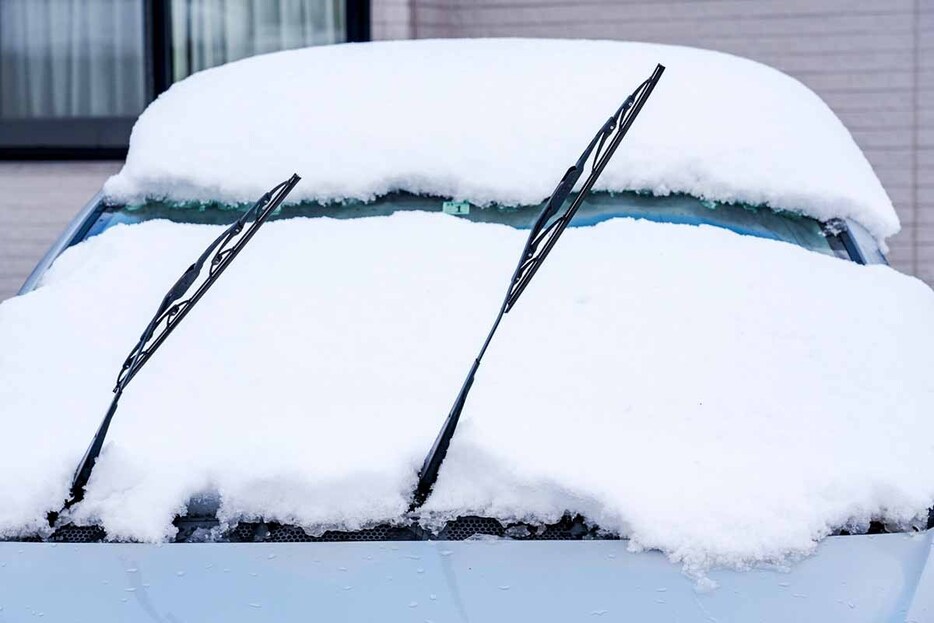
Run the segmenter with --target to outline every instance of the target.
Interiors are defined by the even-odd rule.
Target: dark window
[[[200,70],[263,52],[369,39],[369,0],[0,0],[0,156],[123,156],[133,123],[146,104],[172,83]]]
[[[132,122],[145,106],[147,99],[145,64],[143,0],[0,0],[0,147],[46,148],[53,147],[125,147]]]
[[[344,0],[171,0],[171,40],[173,71],[173,81],[178,81],[197,71],[257,54],[310,46],[344,42],[347,37]]]

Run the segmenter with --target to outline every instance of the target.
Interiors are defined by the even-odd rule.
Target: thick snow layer
[[[486,357],[424,521],[470,513],[545,522],[571,511],[692,564],[750,562],[806,552],[833,527],[878,518],[906,522],[934,503],[934,381],[929,360],[934,348],[934,293],[921,282],[882,266],[861,266],[777,242],[745,237],[724,230],[619,219],[567,232],[503,326]],[[267,224],[128,388],[77,518],[101,521],[113,539],[164,540],[175,532],[170,522],[194,493],[219,491],[224,519],[263,516],[319,529],[402,519],[420,466],[492,319],[526,233],[503,226],[471,223],[441,214],[407,213],[359,220],[297,219]],[[36,531],[65,497],[69,478],[107,406],[117,370],[165,291],[219,228],[154,222],[113,228],[63,254],[38,290],[0,304],[0,535]]]
[[[819,539],[846,524],[863,531],[874,518],[905,526],[933,504],[934,377],[930,354],[934,344],[934,293],[922,283],[883,266],[865,267],[808,252],[786,244],[743,237],[724,230],[615,219],[589,231],[571,231],[506,321],[484,361],[434,492],[424,509],[443,518],[456,514],[553,521],[566,511],[580,512],[604,528],[630,535],[634,546],[660,549],[691,567],[779,560],[810,552]]]
[[[311,525],[358,526],[365,522],[400,518],[407,508],[417,472],[463,373],[461,362],[480,340],[521,234],[506,227],[466,225],[455,219],[406,214],[390,218],[346,221],[300,219],[267,224],[127,388],[78,515],[85,520],[100,519],[113,538],[159,540],[175,533],[171,521],[193,493],[220,491],[226,515],[257,515]],[[217,227],[156,222],[116,227],[62,254],[39,290],[0,304],[0,412],[5,416],[0,445],[0,533],[39,526],[45,511],[64,501],[68,481],[108,405],[117,371],[170,285],[219,232]]]
[[[134,127],[126,165],[104,188],[117,201],[156,196],[182,200],[199,199],[254,200],[275,180],[297,171],[305,179],[289,200],[368,198],[398,189],[470,200],[479,203],[534,204],[544,199],[610,113],[661,61],[668,69],[596,188],[684,193],[713,200],[745,202],[805,213],[820,219],[851,216],[880,240],[898,231],[899,223],[887,194],[848,131],[819,97],[794,79],[761,64],[724,54],[688,48],[637,43],[527,40],[450,40],[338,45],[254,57],[199,73],[177,84],[151,104]]]

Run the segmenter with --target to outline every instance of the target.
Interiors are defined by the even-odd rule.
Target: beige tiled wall
[[[0,162],[0,301],[14,295],[35,265],[73,217],[100,188],[105,180],[120,168],[119,162]]]

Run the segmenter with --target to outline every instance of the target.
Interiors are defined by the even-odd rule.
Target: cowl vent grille
[[[504,524],[491,517],[466,516],[447,522],[438,532],[431,532],[414,523],[407,525],[381,525],[354,531],[326,531],[320,535],[312,535],[299,526],[274,522],[240,522],[225,532],[220,530],[217,518],[205,516],[178,517],[174,523],[178,528],[177,542],[185,543],[204,542],[252,543],[329,542],[376,542],[426,540],[445,541],[458,541],[471,539],[500,538],[515,540],[559,540],[618,539],[615,535],[602,534],[596,527],[588,526],[582,516],[566,516],[555,524],[537,525],[518,523]],[[101,526],[68,524],[59,528],[46,540],[50,542],[73,543],[88,543],[101,542],[106,539],[106,532]]]

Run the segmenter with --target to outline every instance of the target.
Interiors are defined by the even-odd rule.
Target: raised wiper
[[[578,160],[564,175],[533,225],[504,299],[492,327],[475,359],[447,418],[422,466],[411,509],[416,509],[425,502],[434,485],[481,361],[504,315],[511,310],[571,220],[610,160],[663,73],[664,67],[659,63],[650,77],[636,88],[600,129]],[[564,209],[568,197],[584,171],[592,155],[593,161],[592,168],[575,199]]]
[[[118,375],[111,404],[74,475],[69,498],[63,506],[67,509],[82,499],[95,462],[99,455],[122,393],[128,384],[191,309],[212,285],[299,181],[299,175],[294,175],[266,193],[205,249],[198,259],[185,271],[164,297],[156,313],[125,361]],[[191,296],[182,299],[200,278],[204,277]],[[50,515],[50,523],[54,522],[58,514]]]

